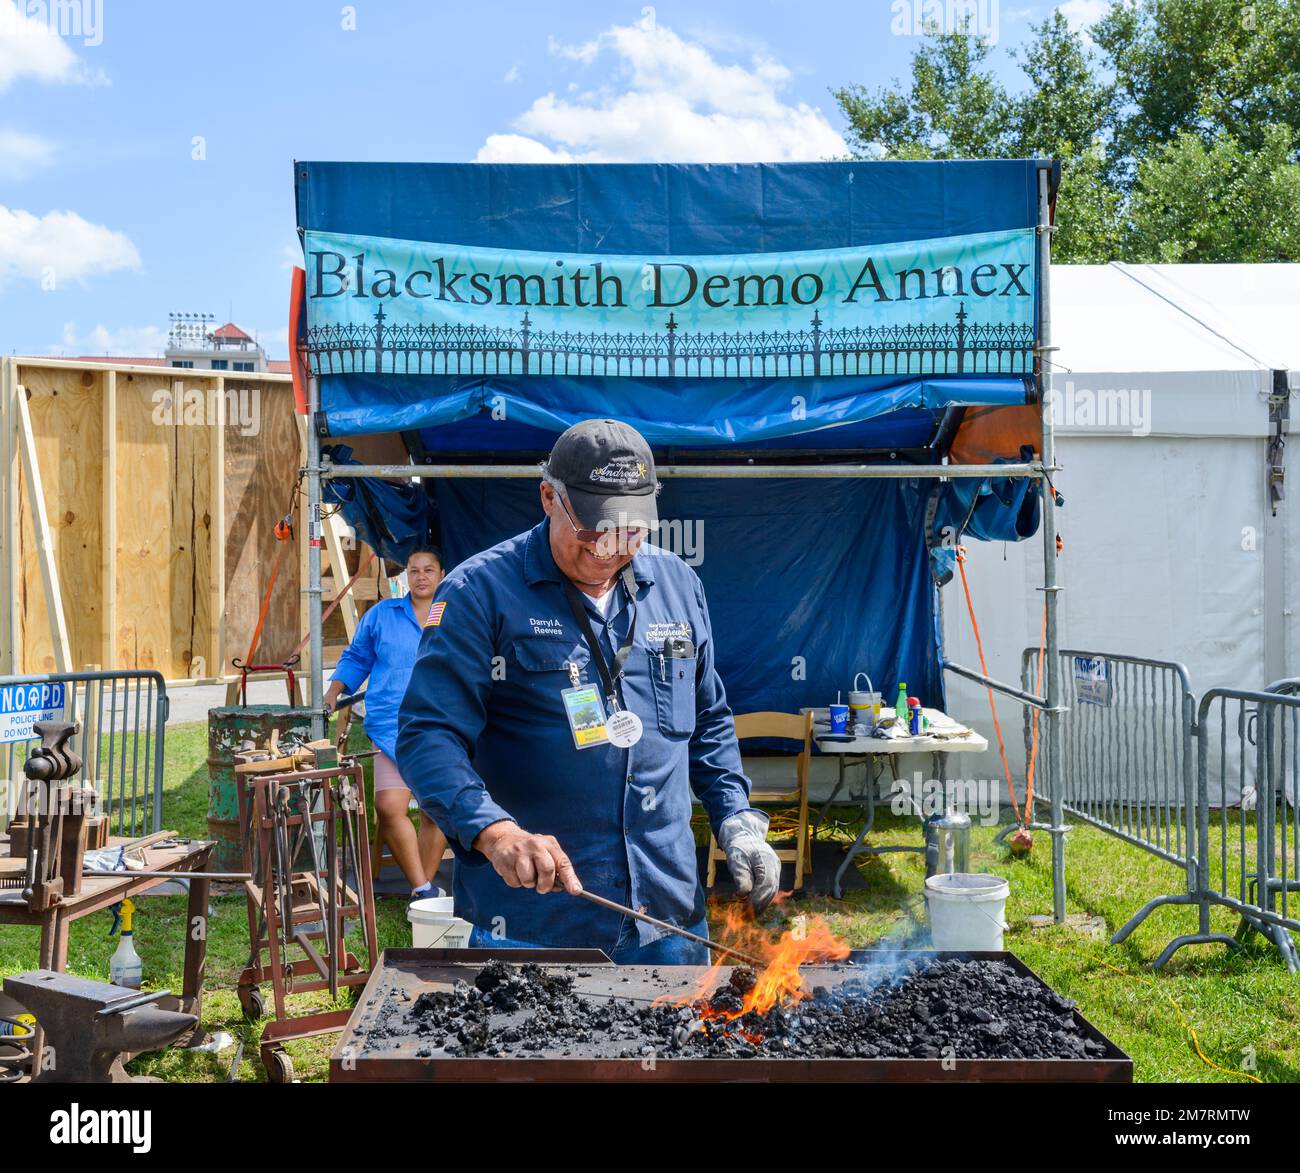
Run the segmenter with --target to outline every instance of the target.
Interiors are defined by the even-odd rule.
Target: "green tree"
[[[991,52],[985,40],[959,32],[933,36],[931,42],[922,45],[913,58],[911,87],[904,93],[897,84],[872,91],[855,84],[833,92],[849,122],[848,132],[856,155],[863,157],[930,159],[997,157],[1007,154],[1011,140],[1012,104],[992,72],[982,67]]]
[[[1286,126],[1267,126],[1259,149],[1249,149],[1232,136],[1222,135],[1207,144],[1194,132],[1186,130],[1141,161],[1132,197],[1125,253],[1131,260],[1169,263],[1276,262],[1300,258],[1300,165],[1294,164],[1294,135]]]
[[[1011,97],[987,65],[991,47],[966,33],[932,34],[913,56],[910,82],[874,89],[848,85],[833,92],[845,116],[851,151],[862,158],[1055,157],[1062,163],[1054,254],[1059,260],[1096,263],[1111,260],[1300,260],[1296,206],[1300,154],[1300,0],[1113,0],[1107,13],[1083,36],[1056,10],[1012,53],[1024,80],[1020,91]]]

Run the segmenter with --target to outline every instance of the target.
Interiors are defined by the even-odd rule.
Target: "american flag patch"
[[[446,601],[437,601],[431,606],[426,624],[427,627],[436,627],[440,625],[447,604]]]

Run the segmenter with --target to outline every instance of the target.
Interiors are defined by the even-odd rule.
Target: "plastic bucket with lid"
[[[924,883],[934,949],[945,951],[999,951],[1003,950],[1004,913],[1010,887],[1006,879],[994,875],[966,873],[942,873],[928,878]]]
[[[412,928],[413,948],[466,948],[473,924],[454,915],[453,898],[449,896],[427,898],[412,902],[408,907],[407,915]]]

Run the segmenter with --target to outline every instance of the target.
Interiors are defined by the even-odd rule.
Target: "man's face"
[[[409,588],[412,594],[418,597],[432,596],[444,576],[444,572],[437,559],[430,553],[418,552],[412,556],[406,567]]]
[[[543,482],[540,487],[542,506],[549,519],[550,545],[556,565],[565,576],[579,586],[600,586],[607,583],[632,560],[645,535],[641,530],[611,530],[601,534],[598,540],[584,541],[575,530],[575,524],[584,529],[582,519],[575,517],[571,520],[565,504],[551,486]]]

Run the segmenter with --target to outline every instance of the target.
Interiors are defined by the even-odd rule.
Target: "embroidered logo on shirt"
[[[692,628],[688,623],[681,621],[664,621],[649,624],[646,634],[646,644],[653,652],[661,650],[666,639],[673,638],[681,638],[690,639],[692,635]]]
[[[427,627],[436,627],[440,625],[447,605],[447,601],[440,601],[432,603],[426,624]]]

